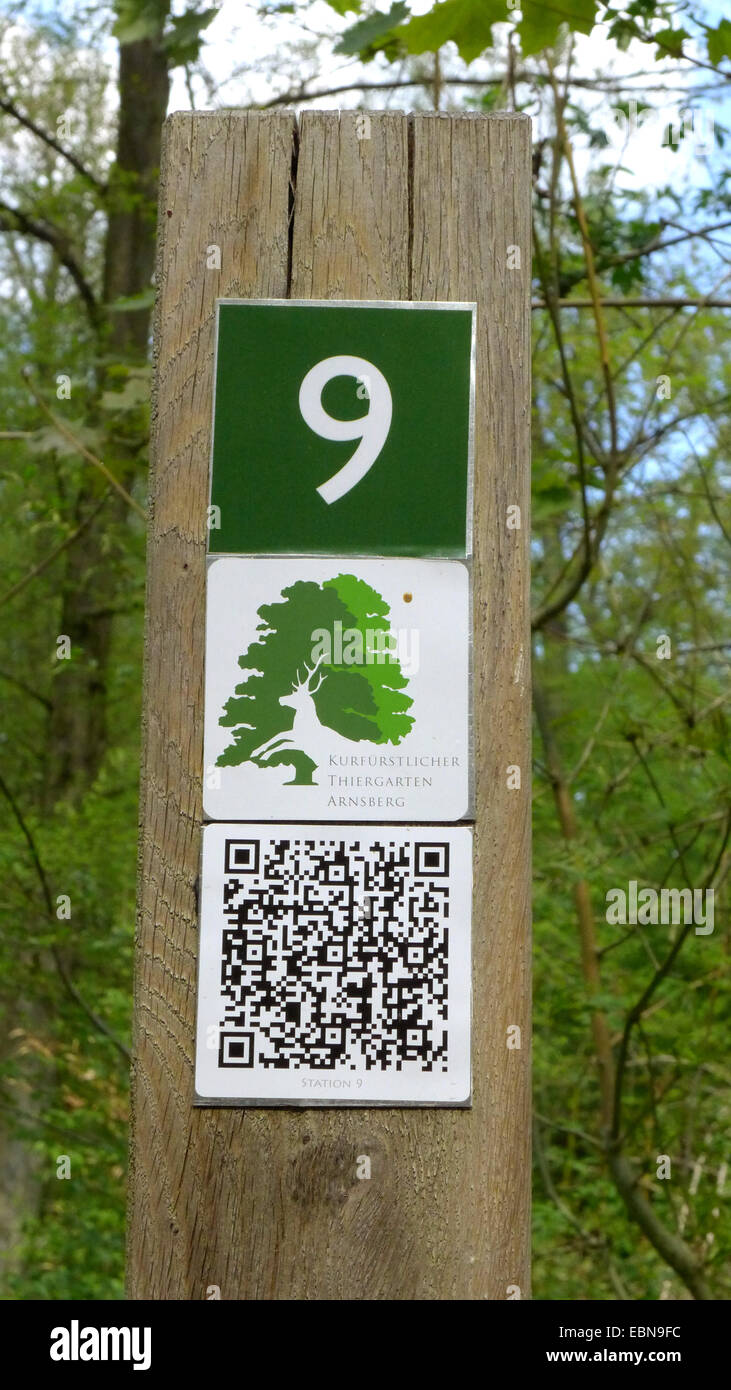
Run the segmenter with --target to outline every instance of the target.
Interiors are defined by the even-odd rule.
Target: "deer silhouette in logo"
[[[291,730],[286,733],[280,733],[267,740],[252,752],[251,757],[263,765],[275,751],[286,748],[297,748],[306,751],[317,739],[321,726],[313,697],[324,681],[325,675],[318,662],[312,667],[305,665],[305,677],[301,679],[298,667],[295,681],[291,686],[290,692],[279,699],[279,704],[295,711]],[[318,677],[317,684],[311,685],[316,673]]]

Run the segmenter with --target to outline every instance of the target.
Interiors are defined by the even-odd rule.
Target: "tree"
[[[295,770],[292,785],[312,785],[316,762],[298,742],[314,735],[321,724],[354,741],[398,744],[412,727],[411,698],[402,693],[408,683],[393,649],[395,639],[389,628],[389,607],[371,586],[353,575],[340,575],[324,582],[298,581],[282,591],[283,602],[260,607],[259,636],[238,660],[247,676],[227,702],[220,724],[234,728],[234,741],[218,758],[219,767],[250,762],[261,767],[291,764]]]
[[[728,88],[731,24],[708,25],[702,11],[686,6],[681,29],[663,3],[608,4],[576,0],[556,8],[524,0],[518,21],[492,0],[442,0],[417,17],[403,3],[375,14],[356,0],[330,0],[335,10],[364,16],[345,30],[339,49],[379,66],[378,91],[404,85],[403,64],[433,55],[435,104],[466,88],[472,105],[530,111],[539,133],[534,152],[535,439],[534,452],[534,691],[539,750],[535,810],[537,1029],[552,1041],[538,1051],[536,1258],[538,1294],[586,1297],[586,1283],[573,1272],[593,1260],[592,1287],[609,1287],[606,1296],[723,1296],[729,1235],[710,1182],[701,1194],[697,1175],[708,1164],[723,1187],[725,1164],[712,1115],[727,1082],[714,1067],[721,1040],[696,991],[692,1022],[678,1039],[671,1008],[690,983],[724,976],[724,944],[714,933],[701,948],[691,925],[651,941],[640,928],[611,932],[599,906],[610,884],[673,882],[721,895],[730,865],[727,756],[727,662],[720,594],[728,533],[722,513],[728,494],[719,470],[719,440],[728,436],[729,364],[720,309],[727,309],[729,207],[722,127],[708,119],[708,102]],[[637,126],[655,120],[658,147],[697,154],[716,178],[676,179],[652,196],[623,185]],[[583,73],[578,65],[576,34],[590,34],[599,19],[620,53],[634,46],[631,73]],[[628,1261],[623,1213],[645,1237]],[[582,1002],[578,1012],[560,985],[573,969]],[[579,961],[567,951],[564,923],[574,916]],[[657,1154],[673,1152],[673,1179],[658,1178]],[[573,1262],[553,1253],[558,1230],[572,1242]],[[695,1152],[677,1113],[694,1116]],[[619,128],[625,140],[615,155],[610,144]],[[577,1048],[591,1070],[575,1068]],[[383,60],[401,65],[393,80]]]
[[[149,419],[147,362],[161,125],[167,110],[170,69],[191,56],[167,0],[122,0],[98,12],[78,6],[78,28],[58,15],[29,19],[22,4],[2,21],[0,259],[2,267],[0,386],[3,468],[3,631],[0,639],[5,745],[0,791],[4,820],[0,859],[4,878],[0,1066],[0,1174],[4,1288],[15,1297],[30,1285],[37,1298],[121,1293],[126,1109],[134,875],[144,537],[144,487]],[[117,23],[118,69],[111,72],[105,53],[112,24]],[[60,1151],[71,1157],[69,1182],[58,1179],[55,1160]]]

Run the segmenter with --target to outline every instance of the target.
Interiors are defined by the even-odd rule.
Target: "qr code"
[[[221,1003],[218,1064],[222,1068],[328,1071],[398,1071],[444,1072],[448,1071],[448,972],[450,916],[450,843],[436,837],[405,841],[403,836],[346,837],[334,831],[310,837],[228,838],[223,842],[222,889]]]

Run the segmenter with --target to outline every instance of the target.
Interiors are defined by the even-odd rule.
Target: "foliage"
[[[551,48],[567,35],[589,35],[600,22],[622,51],[635,39],[653,44],[658,58],[685,56],[689,44],[700,29],[711,65],[731,57],[731,22],[724,19],[714,28],[695,15],[696,32],[667,23],[674,10],[665,0],[632,0],[626,5],[601,4],[598,0],[562,0],[561,6],[547,5],[541,0],[522,0],[520,6],[507,7],[499,0],[438,0],[428,12],[418,16],[404,16],[402,5],[394,5],[387,14],[377,10],[351,27],[340,42],[339,52],[360,54],[367,62],[380,50],[388,55],[432,53],[451,41],[467,64],[491,49],[494,42],[493,25],[513,24],[524,59]],[[339,15],[362,11],[362,0],[327,0]],[[519,10],[520,18],[514,21],[510,10]]]
[[[167,53],[172,66],[183,65],[192,62],[199,56],[203,33],[219,12],[217,7],[202,9],[192,8],[177,16],[169,14],[170,0],[115,0],[117,17],[112,31],[120,44],[130,44],[146,38],[159,37]]]

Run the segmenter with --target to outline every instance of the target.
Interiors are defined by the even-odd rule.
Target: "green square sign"
[[[463,304],[220,300],[218,312],[209,541],[210,553],[464,556],[470,553],[471,468],[475,305]]]

